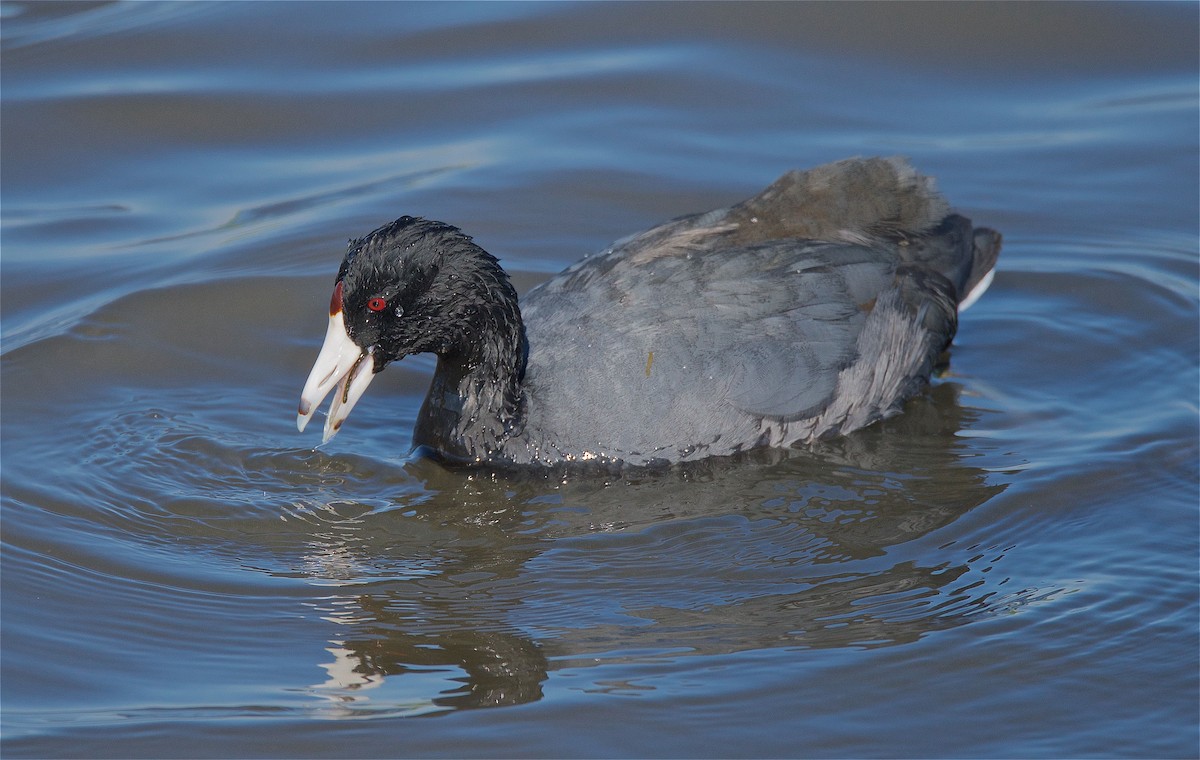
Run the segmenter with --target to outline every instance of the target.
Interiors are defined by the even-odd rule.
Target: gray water
[[[1200,754],[1200,614],[1198,610],[1198,5],[1186,4],[117,4],[4,2],[0,19],[0,124],[2,383],[2,749],[5,757],[792,757],[1194,757]],[[406,213],[458,224],[507,266],[523,289],[621,236],[677,215],[731,204],[786,171],[853,155],[909,155],[967,216],[1004,232],[1005,247],[993,289],[965,315],[946,371],[896,419],[817,448],[641,478],[505,477],[449,471],[408,455],[411,429],[434,365],[422,356],[388,368],[329,445],[293,426],[298,395],[323,335],[328,295],[346,240]]]

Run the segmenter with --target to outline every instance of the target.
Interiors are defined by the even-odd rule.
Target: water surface
[[[1198,219],[1197,5],[1191,4],[160,4],[11,2],[0,5],[2,422],[2,746],[6,757],[761,756],[1193,757],[1200,753],[1197,577]],[[412,357],[383,374],[330,445],[294,430],[296,398],[324,333],[325,305],[345,241],[405,213],[454,222],[499,256],[523,289],[619,237],[676,215],[729,204],[754,193],[786,169],[873,154],[908,154],[967,216],[1004,232],[1006,246],[992,291],[966,314],[945,372],[896,419],[820,447],[655,476],[600,478],[463,474],[408,455],[411,429],[434,364]]]

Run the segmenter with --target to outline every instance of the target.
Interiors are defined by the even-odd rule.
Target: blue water
[[[9,3],[0,4],[0,629],[0,748],[6,757],[1018,757],[1194,757],[1200,754],[1199,215],[1198,5],[1192,4],[825,4]],[[990,292],[964,316],[946,371],[896,419],[815,449],[651,478],[505,477],[447,471],[407,452],[433,363],[415,356],[383,373],[333,442],[294,429],[297,397],[324,333],[328,293],[346,241],[405,213],[456,223],[502,260],[522,290],[619,237],[680,214],[728,205],[756,192],[784,171],[854,155],[908,155],[966,216],[1005,234],[1000,269]]]

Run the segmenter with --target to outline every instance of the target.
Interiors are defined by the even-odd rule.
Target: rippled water
[[[1197,463],[1198,335],[1197,8],[1196,4],[61,4],[2,4],[2,174],[2,720],[5,757],[262,756],[1196,756],[1200,751]],[[406,212],[456,223],[501,258],[523,288],[616,238],[672,216],[737,202],[787,170],[853,155],[909,154],[965,214],[1004,233],[1006,246],[992,291],[965,316],[946,372],[901,417],[816,449],[639,478],[503,477],[447,471],[406,453],[433,362],[413,357],[382,374],[340,435],[326,447],[294,430],[294,404],[323,334],[327,294],[346,240]]]

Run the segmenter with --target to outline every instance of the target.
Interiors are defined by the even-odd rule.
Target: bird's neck
[[[523,381],[526,359],[526,347],[524,326],[514,299],[511,305],[502,304],[481,314],[473,339],[461,348],[440,354],[429,394],[421,410],[414,433],[414,443],[419,446],[427,446],[452,459],[477,462],[493,458],[509,438],[519,434],[522,423]]]

